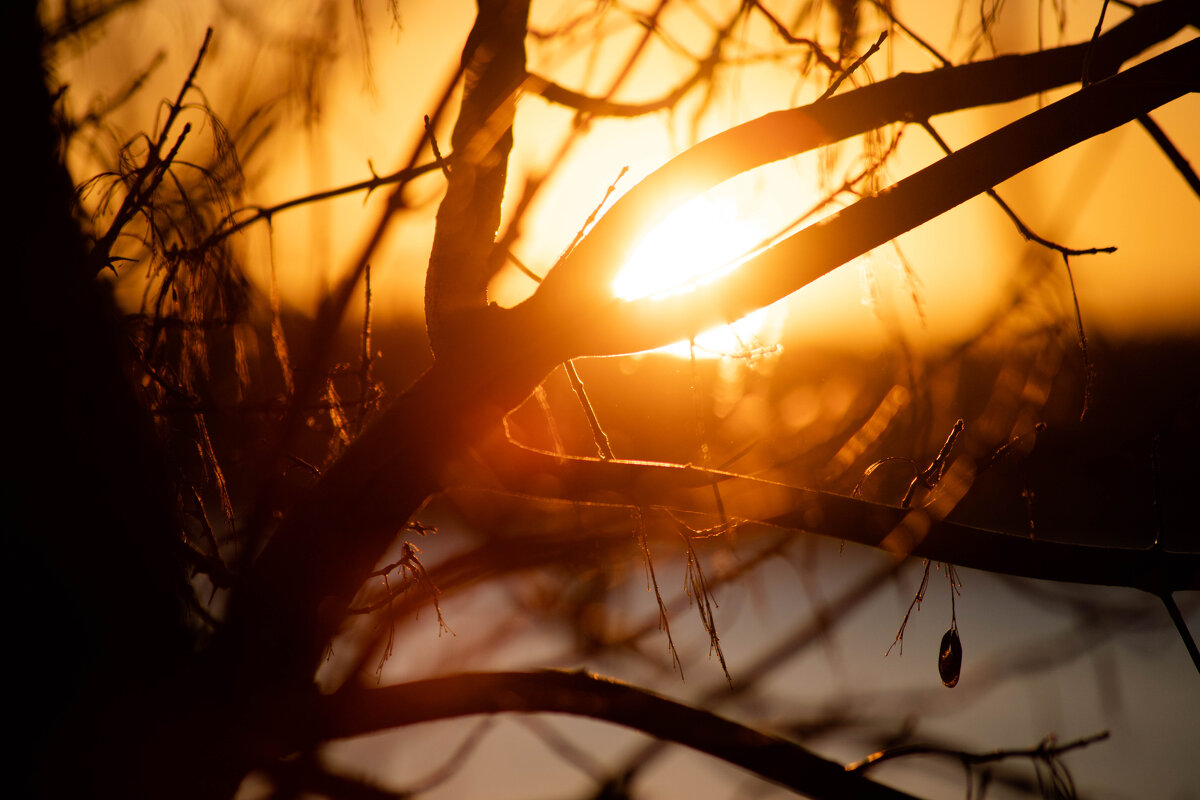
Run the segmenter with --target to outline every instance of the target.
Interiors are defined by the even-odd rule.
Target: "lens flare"
[[[738,215],[735,203],[730,200],[702,195],[673,211],[648,233],[634,251],[612,284],[613,294],[624,300],[665,297],[687,292],[736,270],[743,258],[766,238],[767,233],[761,223]],[[696,337],[696,356],[717,357],[724,354],[745,353],[759,337],[767,321],[767,309],[761,309],[731,324],[707,331]],[[691,352],[686,341],[665,347],[661,350],[687,356]]]

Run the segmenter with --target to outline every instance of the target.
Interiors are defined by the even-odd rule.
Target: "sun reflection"
[[[612,284],[614,295],[625,300],[662,297],[691,291],[696,287],[712,281],[737,268],[746,255],[760,244],[769,234],[760,221],[738,215],[736,205],[731,199],[702,195],[673,211],[648,233],[632,254]],[[745,353],[757,343],[767,321],[767,309],[761,309],[733,323],[704,332],[696,337],[696,356],[701,357],[718,357],[725,354]],[[685,356],[691,353],[685,341],[661,349]]]

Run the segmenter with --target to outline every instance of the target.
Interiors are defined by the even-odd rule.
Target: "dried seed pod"
[[[941,641],[938,662],[939,673],[944,686],[952,688],[958,683],[961,671],[962,653],[962,645],[956,627],[951,627],[944,635]]]

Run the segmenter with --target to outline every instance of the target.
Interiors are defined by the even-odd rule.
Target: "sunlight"
[[[769,235],[760,221],[738,215],[736,205],[732,200],[701,195],[671,213],[644,237],[612,284],[614,295],[625,300],[663,297],[691,291],[736,269],[746,254]],[[722,355],[744,353],[755,343],[767,320],[767,309],[761,309],[733,323],[707,331],[696,337],[696,356],[701,357],[718,357]],[[690,356],[690,349],[685,341],[660,349],[683,356]]]

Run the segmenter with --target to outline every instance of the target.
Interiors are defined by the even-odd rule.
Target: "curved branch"
[[[578,715],[614,723],[712,755],[811,798],[859,798],[883,800],[912,800],[910,795],[869,780],[794,743],[639,688],[580,672],[542,671],[463,674],[368,690],[348,690],[318,701],[315,731],[328,738],[357,736],[411,724],[477,714],[549,712]]]
[[[714,56],[701,61],[689,76],[666,94],[656,99],[639,103],[614,101],[604,97],[594,97],[562,86],[538,75],[530,74],[525,83],[526,89],[539,95],[548,102],[574,109],[591,115],[627,118],[641,116],[672,108],[696,85],[711,78],[718,62]]]

